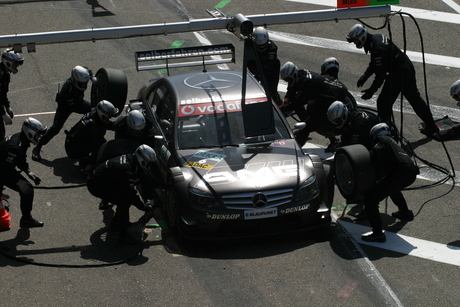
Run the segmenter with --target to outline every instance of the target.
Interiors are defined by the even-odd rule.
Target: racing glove
[[[375,91],[373,89],[369,88],[370,89],[363,90],[362,93],[364,93],[361,97],[362,99],[367,100],[371,98],[372,98],[373,95]]]
[[[150,206],[148,202],[146,203],[145,203],[139,199],[139,201],[133,204],[136,208],[140,210],[145,212],[149,212],[153,211],[153,206]]]
[[[8,113],[6,113],[2,115],[2,118],[5,124],[7,125],[11,125],[12,123],[12,119]]]
[[[28,182],[20,179],[16,184],[17,187],[19,191],[23,194],[27,196],[32,194],[33,193],[33,189],[32,185]]]
[[[32,172],[30,172],[27,174],[29,178],[33,181],[34,181],[35,185],[37,186],[41,183],[41,179]]]
[[[146,203],[145,204],[148,209],[147,208],[146,212],[152,212],[154,210],[155,204],[154,200],[152,199],[148,199]]]
[[[362,75],[359,79],[357,83],[357,86],[358,88],[363,86],[366,81],[367,81],[368,77],[367,75]]]

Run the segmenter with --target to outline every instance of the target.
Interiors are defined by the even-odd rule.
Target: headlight
[[[315,175],[312,175],[303,183],[300,186],[296,196],[296,201],[314,199],[312,198],[316,197],[319,192],[317,180]]]
[[[210,194],[195,188],[189,188],[189,198],[191,203],[189,203],[193,206],[199,207],[207,209],[212,209],[219,208],[219,204],[215,198]]]

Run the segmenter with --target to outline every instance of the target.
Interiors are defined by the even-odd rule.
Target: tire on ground
[[[95,76],[97,78],[97,82],[92,84],[91,93],[91,104],[94,108],[101,100],[107,100],[113,104],[119,110],[116,116],[118,116],[123,110],[127,97],[128,87],[127,76],[122,70],[110,68],[100,68],[97,72]]]
[[[375,169],[371,162],[369,151],[363,145],[358,144],[341,147],[337,150],[334,159],[334,168],[335,178],[339,191],[348,203],[356,203],[361,201],[364,199],[364,195],[375,183]]]

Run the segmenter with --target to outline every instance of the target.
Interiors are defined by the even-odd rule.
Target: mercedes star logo
[[[214,89],[223,89],[232,87],[240,83],[243,77],[235,73],[225,72],[227,73],[217,72],[211,72],[213,73],[200,74],[196,74],[185,79],[184,84],[189,87],[199,89],[211,88]]]
[[[252,201],[255,207],[256,207],[260,208],[265,206],[268,202],[267,196],[262,193],[258,192],[253,196]]]

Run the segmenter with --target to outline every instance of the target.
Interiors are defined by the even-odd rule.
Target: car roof
[[[176,100],[178,104],[187,104],[204,103],[214,101],[240,100],[242,96],[242,72],[234,70],[213,70],[204,72],[192,72],[166,77],[164,79],[174,91],[176,96]],[[265,93],[259,83],[248,73],[247,79],[246,92],[245,98],[248,99],[266,97]]]

